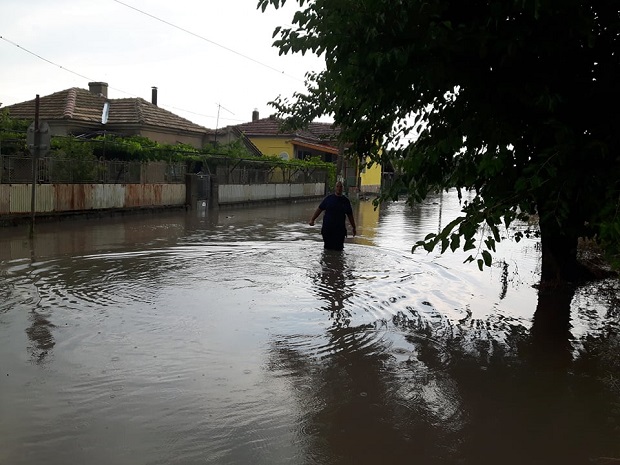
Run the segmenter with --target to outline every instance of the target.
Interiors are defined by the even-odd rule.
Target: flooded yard
[[[480,272],[475,264],[463,264],[466,254],[411,252],[411,245],[448,223],[460,209],[455,197],[444,193],[413,209],[398,201],[376,210],[368,200],[354,204],[359,236],[348,238],[343,253],[324,251],[318,226],[306,224],[318,203],[310,202],[196,212],[171,212],[92,220],[74,220],[37,225],[35,240],[27,240],[27,228],[0,228],[0,464],[87,464],[91,465],[220,464],[587,464],[620,457],[620,373],[619,310],[610,295],[585,286],[575,293],[564,316],[548,318],[538,304],[539,248],[536,239],[502,243],[490,269]],[[619,287],[616,282],[606,282],[612,298]]]

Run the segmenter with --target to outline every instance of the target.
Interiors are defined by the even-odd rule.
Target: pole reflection
[[[27,336],[31,343],[28,348],[32,361],[38,364],[44,363],[55,345],[55,341],[51,330],[56,326],[48,320],[49,316],[44,315],[40,311],[33,309],[29,317],[31,325],[25,329]]]

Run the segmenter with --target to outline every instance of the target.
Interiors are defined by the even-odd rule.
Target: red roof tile
[[[103,108],[105,101],[110,102],[109,114],[107,124],[119,126],[126,125],[139,125],[197,133],[210,133],[214,131],[194,123],[155,105],[141,98],[107,99],[100,95],[96,95],[87,90],[78,88],[71,88],[39,98],[39,118],[48,121],[70,120],[89,123],[101,123]],[[8,106],[10,117],[22,119],[34,119],[35,113],[35,99]]]
[[[295,143],[304,144],[308,146],[312,146],[318,149],[323,145],[330,153],[337,145],[337,138],[340,130],[329,123],[322,123],[318,122],[310,123],[306,129],[291,131],[286,131],[282,130],[282,120],[272,117],[268,117],[251,122],[233,126],[238,130],[244,134],[247,138],[260,137],[286,137]]]

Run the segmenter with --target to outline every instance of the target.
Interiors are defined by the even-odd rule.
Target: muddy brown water
[[[32,242],[23,227],[0,228],[0,464],[128,464],[584,464],[620,456],[620,373],[617,308],[612,298],[618,284],[607,281],[605,294],[583,286],[567,302],[566,318],[547,318],[538,304],[539,248],[536,239],[502,243],[491,268],[481,273],[474,264],[462,264],[466,254],[411,252],[413,243],[448,223],[459,210],[455,197],[444,193],[413,209],[398,201],[376,210],[367,200],[355,205],[359,236],[347,239],[343,253],[323,251],[318,228],[306,225],[316,202],[191,212],[176,212],[38,224]]]

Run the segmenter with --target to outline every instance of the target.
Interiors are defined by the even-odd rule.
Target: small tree
[[[25,121],[11,118],[8,110],[0,110],[0,153],[4,155],[22,154],[27,153],[26,134],[29,123]]]
[[[73,137],[54,137],[52,140],[52,149],[50,158],[52,178],[57,181],[61,180],[65,182],[92,182],[98,180],[98,170],[99,166],[98,161],[93,152],[93,146],[89,141],[79,140]]]

